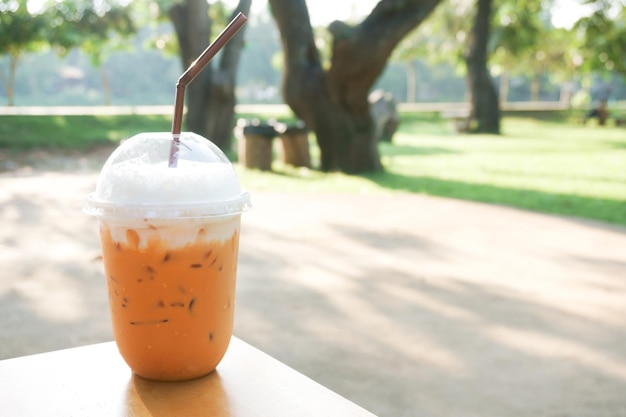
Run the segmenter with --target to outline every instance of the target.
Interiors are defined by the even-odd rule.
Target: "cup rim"
[[[238,214],[251,208],[250,193],[244,190],[241,194],[235,198],[218,201],[211,201],[187,203],[153,203],[129,204],[109,201],[98,199],[95,192],[89,193],[82,211],[88,215],[100,218],[106,217],[113,218],[139,218],[164,219],[181,218],[179,219],[214,217],[230,216]]]

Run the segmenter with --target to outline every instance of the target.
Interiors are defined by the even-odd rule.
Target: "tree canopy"
[[[574,28],[582,39],[581,47],[582,63],[583,68],[591,71],[610,72],[614,71],[626,75],[626,3],[622,0],[613,1],[605,0],[590,0],[586,2],[594,9],[591,14],[580,19],[576,24]]]
[[[74,47],[81,47],[91,58],[93,64],[97,66],[101,64],[105,46],[110,40],[113,34],[127,36],[135,33],[135,27],[128,7],[113,1],[72,0],[60,1],[50,0],[44,3],[40,10],[33,11],[28,10],[28,0],[0,0],[0,55],[8,54],[10,59],[8,78],[2,80],[7,92],[9,106],[14,104],[14,88],[15,76],[19,59],[25,52],[48,48],[53,48],[62,55]]]
[[[20,66],[15,83],[18,101],[22,104],[101,104],[102,86],[99,72],[110,75],[113,98],[116,104],[170,104],[172,75],[181,72],[179,61],[173,63],[170,55],[142,49],[146,43],[158,44],[160,52],[174,45],[169,51],[178,54],[178,46],[166,13],[175,0],[147,0],[120,3],[131,6],[129,14],[134,26],[142,29],[138,39],[129,40],[119,35],[114,29],[108,32],[109,39],[105,45],[87,41],[70,48],[66,33],[64,41],[51,46],[51,36],[28,30],[34,26],[45,32],[52,28],[51,17],[44,13],[47,5],[37,10],[27,9],[25,0],[0,0],[0,40],[2,95],[9,93],[10,68]],[[587,12],[574,27],[553,27],[552,1],[494,0],[494,13],[489,44],[488,69],[500,84],[500,100],[558,99],[560,84],[564,93],[575,92],[593,85],[592,93],[598,84],[612,84],[612,97],[623,97],[624,53],[624,0],[601,1],[571,0],[578,3],[587,3]],[[463,50],[468,37],[475,0],[447,0],[394,50],[394,60],[388,63],[373,88],[384,87],[402,101],[459,101],[467,94],[461,75],[465,73]],[[275,23],[263,12],[252,15],[247,27],[250,32],[243,47],[238,73],[237,97],[240,102],[280,102],[275,94],[284,65],[278,63],[282,54],[276,39],[278,35]],[[326,27],[313,28],[315,45],[321,53],[322,68],[327,69],[331,64],[333,41]],[[226,3],[210,0],[209,16],[213,21],[211,37],[224,26],[230,11]],[[152,63],[142,79],[122,86],[120,80],[135,78],[136,74],[127,73],[145,58]],[[81,51],[95,50],[100,54],[101,72],[88,65]],[[161,4],[165,22],[158,23],[158,38],[147,40],[156,26],[156,4]],[[69,5],[83,3],[87,5],[121,4],[112,0],[94,2],[72,0],[55,2]],[[65,60],[50,56],[49,50],[71,53]],[[66,71],[78,69],[82,78],[65,78]],[[167,74],[167,88],[162,77],[146,79],[154,74]],[[119,52],[116,46],[134,47],[133,51]],[[93,18],[102,14],[107,8],[95,8]],[[407,87],[407,75],[413,70],[412,84]],[[24,43],[26,33],[34,34],[31,41]],[[560,94],[565,103],[569,101],[569,94]],[[98,65],[98,59],[89,54],[93,64]],[[10,21],[19,22],[13,31]],[[10,55],[9,51],[22,51],[16,55]],[[350,27],[359,22],[346,22]],[[39,18],[43,23],[33,25]]]
[[[2,74],[1,80],[7,92],[8,105],[14,105],[14,85],[15,75],[19,59],[23,53],[35,50],[45,45],[46,35],[45,31],[47,19],[43,14],[35,13],[31,13],[28,9],[26,0],[13,1],[5,0],[0,0],[0,55],[8,54],[10,60],[9,71],[8,75]]]

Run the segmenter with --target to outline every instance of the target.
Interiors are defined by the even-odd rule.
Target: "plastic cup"
[[[114,337],[121,355],[134,373],[149,379],[169,381],[193,379],[212,372],[224,356],[232,335],[235,301],[236,275],[241,212],[249,206],[249,194],[242,190],[232,165],[224,154],[210,141],[194,133],[181,133],[177,168],[168,168],[168,162],[172,133],[141,133],[125,141],[112,153],[101,170],[95,192],[87,197],[85,212],[96,217],[98,221]]]

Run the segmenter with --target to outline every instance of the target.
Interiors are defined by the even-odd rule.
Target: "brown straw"
[[[186,86],[190,83],[217,53],[235,34],[243,25],[247,20],[246,16],[240,12],[202,53],[188,68],[180,77],[177,82],[176,87],[173,122],[172,125],[172,135],[173,139],[171,145],[169,159],[169,167],[177,167],[178,157],[178,153],[182,123],[182,118],[184,103],[184,95]]]

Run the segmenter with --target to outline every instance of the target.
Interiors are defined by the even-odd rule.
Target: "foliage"
[[[172,89],[181,70],[175,35],[167,18],[158,20],[160,9],[143,0],[131,2],[130,14],[139,30],[132,39],[119,39],[126,49],[119,50],[106,47],[108,57],[104,68],[109,76],[113,103],[123,105],[172,104]],[[398,101],[407,101],[407,68],[414,68],[416,77],[415,100],[431,102],[462,101],[465,93],[465,82],[455,71],[455,67],[442,60],[449,58],[455,65],[462,51],[454,48],[465,35],[464,31],[448,33],[440,15],[453,13],[463,18],[473,3],[469,1],[450,0],[439,7],[414,35],[405,39],[374,88],[382,88],[393,93]],[[103,102],[100,75],[92,66],[84,53],[75,49],[60,59],[48,51],[47,42],[41,41],[32,44],[20,55],[18,72],[15,82],[15,97],[19,105],[97,105]],[[542,76],[541,100],[559,100],[558,88],[564,81],[574,94],[581,86],[588,91],[575,95],[576,103],[583,97],[582,106],[587,108],[596,95],[595,88],[600,84],[610,84],[612,101],[626,98],[626,80],[614,70],[609,72],[604,64],[593,74],[592,57],[583,53],[584,28],[573,29],[554,28],[541,35],[540,47],[545,53],[544,64],[552,62]],[[246,44],[242,53],[238,74],[237,96],[240,103],[280,103],[282,98],[276,92],[280,84],[281,66],[273,64],[280,61],[280,43],[275,25],[267,12],[251,14],[247,27]],[[535,64],[538,47],[530,47],[525,54],[517,57],[507,53],[506,49],[496,47],[490,62],[493,75],[503,74],[505,67],[511,74],[509,101],[529,100],[529,70]],[[9,55],[5,53],[0,59],[0,68],[4,73],[4,88],[0,88],[0,100],[6,101],[9,61]],[[316,28],[316,42],[322,51],[331,47],[324,28]],[[5,45],[15,31],[9,29],[9,24],[3,19],[0,28],[0,43]],[[82,75],[79,79],[66,79],[63,71],[68,68],[78,69]],[[9,3],[14,5],[20,2],[0,0],[0,10],[6,11]],[[14,18],[16,14],[0,12],[0,19]],[[456,65],[457,72],[464,71],[464,66]],[[163,4],[171,4],[173,0],[162,0]],[[499,34],[496,24],[494,36]],[[21,31],[28,26],[20,24]],[[148,43],[154,48],[144,48]],[[446,24],[452,25],[449,17]]]
[[[114,34],[124,37],[130,36],[136,32],[135,25],[132,19],[129,6],[123,6],[113,1],[69,0],[61,2],[54,0],[50,0],[46,5],[46,15],[50,23],[48,42],[61,54],[65,54],[73,48],[80,47],[90,58],[93,66],[100,67],[110,49],[121,48],[126,44],[114,38]]]
[[[128,36],[136,31],[129,13],[129,7],[114,2],[85,0],[70,0],[64,1],[48,0],[39,11],[28,11],[27,0],[12,1],[0,0],[0,55],[6,54],[10,55],[9,76],[3,83],[7,91],[9,105],[13,105],[13,92],[18,60],[24,52],[48,46],[54,47],[61,55],[75,47],[81,47],[90,56],[93,65],[100,66],[113,33]]]
[[[24,52],[30,50],[34,50],[44,42],[45,38],[45,28],[46,18],[40,14],[31,14],[28,9],[26,0],[0,0],[0,54],[4,54],[19,55]]]
[[[402,60],[418,56],[423,57],[434,63],[447,62],[458,66],[459,71],[464,71],[466,66],[462,63],[466,44],[472,20],[467,17],[472,15],[475,2],[470,0],[450,0],[447,4],[437,9],[429,19],[417,30],[403,41],[402,45],[395,57]],[[489,43],[489,52],[493,53],[500,48],[502,54],[507,53],[506,61],[519,63],[520,68],[526,67],[527,61],[520,59],[528,56],[530,50],[535,49],[539,42],[548,31],[549,15],[546,8],[550,5],[552,1],[532,0],[496,0],[493,5],[492,28],[492,36]]]
[[[9,106],[14,104],[14,83],[18,62],[20,58],[25,52],[35,50],[44,46],[45,34],[45,23],[46,19],[40,14],[31,14],[27,7],[27,0],[0,0],[0,55],[9,55],[10,62],[8,76],[1,75],[0,79],[7,93],[8,102]]]
[[[552,24],[554,0],[495,0],[494,7],[492,37],[490,41],[490,68],[493,75],[507,74],[538,79],[547,73],[554,82],[564,83],[582,74],[618,72],[626,73],[626,17],[624,0],[581,0],[594,9],[590,16],[582,16],[574,28],[554,28]],[[432,63],[445,61],[455,66],[460,73],[465,71],[462,58],[465,40],[469,31],[467,16],[474,2],[470,0],[450,0],[445,7],[440,7],[422,27],[405,40],[394,58],[405,63],[418,58],[425,59]]]
[[[494,17],[494,44],[506,49],[509,54],[519,57],[525,54],[529,49],[533,49],[538,43],[539,37],[544,34],[545,28],[549,26],[549,16],[542,1],[534,0],[522,2],[516,1],[500,2]]]
[[[404,38],[394,53],[393,58],[405,62],[417,58],[422,58],[433,64],[438,64],[444,62],[457,66],[462,61],[464,42],[470,29],[471,20],[466,18],[472,13],[473,0],[452,0],[434,10],[430,18],[408,36]]]
[[[615,71],[626,75],[626,2],[622,0],[615,1],[603,0],[588,0],[587,4],[591,5],[594,9],[593,13],[579,20],[574,28],[581,33],[583,37],[582,53],[584,57],[584,68],[591,71],[598,71],[604,73]]]

